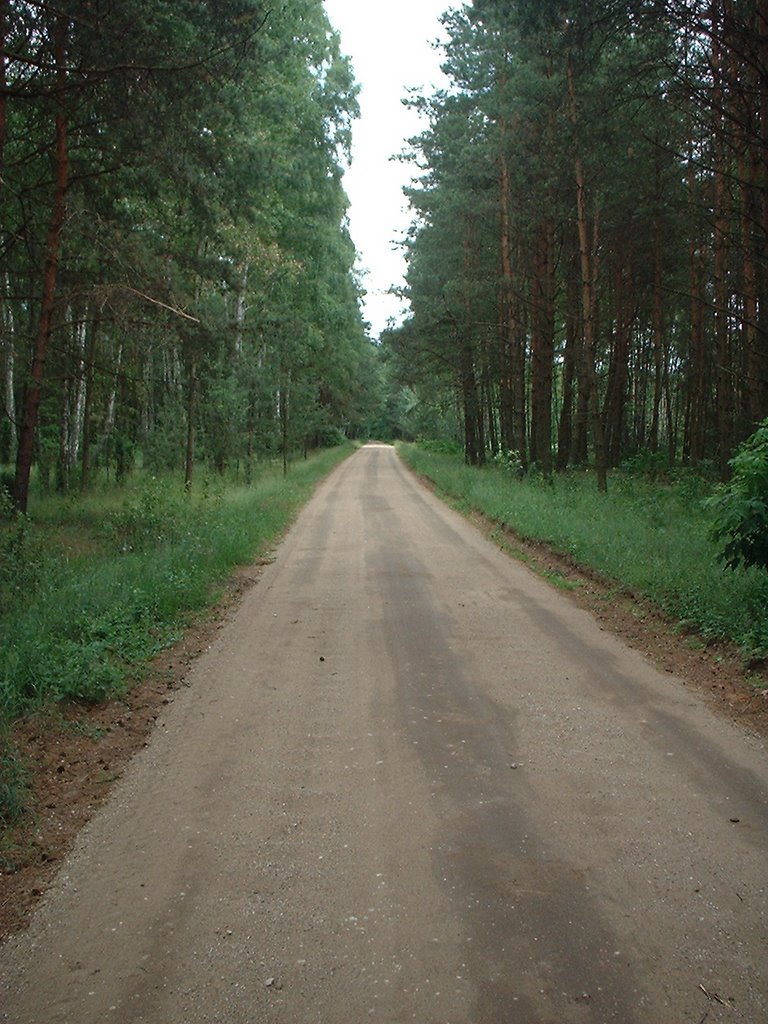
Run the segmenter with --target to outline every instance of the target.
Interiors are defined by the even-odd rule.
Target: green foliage
[[[419,448],[424,451],[435,454],[458,455],[462,453],[462,447],[459,442],[446,439],[431,439],[419,441]]]
[[[182,464],[185,439],[185,416],[179,394],[168,393],[160,397],[155,420],[142,445],[143,461],[144,468],[156,474],[175,469]]]
[[[166,482],[162,483],[152,476],[139,491],[126,499],[121,509],[109,517],[106,526],[107,533],[112,537],[118,550],[123,552],[151,550],[176,536],[181,528],[185,512],[191,511],[188,502],[185,506],[183,497]]]
[[[22,422],[28,352],[40,317],[40,299],[53,196],[54,97],[64,92],[70,174],[56,285],[68,298],[57,303],[56,344],[48,354],[45,386],[36,428],[34,501],[54,490],[64,492],[80,479],[89,487],[99,472],[127,485],[141,467],[157,474],[204,462],[222,474],[286,447],[292,454],[347,432],[353,417],[360,419],[367,355],[342,177],[358,102],[351,69],[320,0],[299,0],[267,10],[259,0],[223,0],[215,5],[131,0],[105,7],[76,0],[60,11],[67,58],[56,79],[53,46],[54,15],[41,3],[10,4],[6,26],[7,78],[11,81],[1,173],[5,203],[0,231],[1,366],[15,353],[16,420]],[[0,436],[0,455],[12,459],[7,415]],[[144,68],[138,105],[135,100],[137,66]],[[132,530],[127,511],[120,529]]]
[[[627,474],[639,476],[643,476],[652,481],[660,479],[671,470],[668,453],[660,451],[655,451],[644,448],[622,462],[621,469]]]
[[[12,512],[10,498],[6,491],[0,490],[0,616],[12,608],[26,604],[33,598],[47,569],[46,560],[39,542],[35,539],[30,521],[26,516],[16,515]]]
[[[492,462],[495,466],[517,477],[521,477],[524,472],[524,464],[519,451],[500,449],[493,457]]]
[[[754,4],[736,4],[726,17],[718,8],[705,36],[695,30],[697,4],[600,3],[595,0],[473,0],[446,12],[443,68],[450,85],[412,100],[427,127],[409,143],[415,182],[408,192],[413,218],[408,240],[407,290],[412,316],[387,339],[398,360],[400,384],[410,385],[420,403],[451,395],[464,422],[468,459],[481,463],[485,447],[519,450],[525,465],[536,462],[545,477],[551,472],[551,447],[556,443],[558,467],[593,460],[612,468],[634,451],[630,471],[661,480],[681,452],[723,460],[750,410],[766,408],[764,383],[738,363],[759,358],[762,307],[740,348],[738,320],[729,321],[718,349],[716,318],[696,319],[713,293],[719,256],[729,265],[761,264],[767,242],[760,228],[747,239],[738,227],[758,198],[749,182],[729,192],[729,228],[713,249],[701,210],[711,207],[715,180],[738,180],[738,156],[719,145],[741,123],[735,112],[745,91],[756,15]],[[736,278],[723,283],[719,306],[750,309],[749,286]],[[733,58],[733,73],[712,89],[711,69]],[[718,364],[727,332],[734,354]],[[586,414],[589,402],[599,395],[600,418]],[[760,143],[745,132],[744,151]]]
[[[527,478],[519,480],[493,466],[481,471],[465,466],[459,457],[428,453],[415,446],[402,446],[402,455],[413,468],[429,477],[464,508],[474,508],[526,538],[543,541],[582,565],[589,566],[654,602],[679,623],[711,641],[733,641],[749,656],[762,657],[768,655],[768,570],[753,566],[734,575],[717,562],[717,549],[709,534],[711,520],[706,498],[712,491],[704,481],[695,486],[689,478],[661,485],[633,475],[616,473],[608,496],[595,493],[591,473],[582,470],[555,477],[551,484]]]
[[[742,566],[757,566],[768,570],[768,420],[764,420],[752,436],[744,442],[730,462],[733,474],[731,480],[720,488],[709,504],[709,508],[715,514],[711,537],[722,546],[719,557],[730,570]]]

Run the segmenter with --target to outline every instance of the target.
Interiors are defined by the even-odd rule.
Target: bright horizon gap
[[[423,131],[424,123],[415,112],[402,105],[410,88],[429,94],[446,81],[440,69],[441,53],[430,44],[445,35],[438,19],[450,5],[448,0],[420,0],[416,3],[392,0],[385,7],[363,5],[357,0],[323,0],[330,21],[341,37],[341,53],[349,57],[359,89],[360,116],[353,124],[352,165],[344,173],[344,186],[349,198],[350,233],[358,253],[357,269],[363,272],[363,316],[370,324],[371,337],[377,338],[391,320],[399,324],[408,313],[407,303],[387,291],[404,285],[405,258],[399,245],[406,233],[412,218],[402,189],[410,184],[413,175],[409,166],[392,159],[404,150],[407,140]]]

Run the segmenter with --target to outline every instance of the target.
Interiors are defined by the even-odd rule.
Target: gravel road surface
[[[764,743],[715,714],[697,695],[607,634],[564,596],[499,551],[415,481],[387,446],[365,446],[318,489],[264,574],[191,674],[109,800],[85,830],[29,928],[0,949],[0,1020],[18,1024],[406,1024],[705,1024],[768,1021],[768,762]]]

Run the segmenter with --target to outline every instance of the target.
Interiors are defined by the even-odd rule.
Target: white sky
[[[368,272],[363,282],[367,292],[363,314],[371,324],[372,337],[378,336],[390,317],[399,323],[405,310],[401,300],[386,293],[391,286],[403,284],[404,257],[395,244],[404,235],[410,220],[402,187],[410,182],[410,167],[389,159],[403,150],[406,139],[420,132],[422,125],[416,114],[401,105],[408,88],[416,87],[430,93],[441,83],[440,54],[429,45],[443,34],[438,18],[451,4],[449,0],[323,0],[330,20],[341,36],[341,51],[351,58],[356,79],[362,88],[359,97],[361,116],[353,125],[353,162],[343,181],[350,200],[350,224],[352,237],[358,251],[360,267]]]

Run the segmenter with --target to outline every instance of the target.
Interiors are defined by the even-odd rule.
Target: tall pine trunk
[[[502,274],[500,322],[499,326],[500,370],[501,443],[505,449],[517,451],[524,461],[526,456],[525,376],[525,341],[520,319],[512,257],[511,244],[509,172],[506,156],[503,151],[500,160],[500,253]]]
[[[654,227],[653,232],[654,246],[653,307],[653,363],[654,379],[650,435],[648,441],[650,449],[655,452],[659,449],[662,400],[664,393],[664,383],[667,367],[665,325],[663,252],[662,201],[662,188],[659,149],[657,146],[655,165]]]
[[[0,169],[4,167],[4,151],[7,134],[7,48],[8,14],[10,7],[10,0],[0,0]],[[0,192],[3,188],[3,179],[4,175],[0,172]]]
[[[185,451],[184,486],[187,492],[191,491],[194,469],[197,405],[198,381],[196,355],[192,353],[189,360],[189,365],[187,399],[187,423]]]
[[[734,443],[734,421],[733,372],[728,320],[729,294],[727,273],[728,241],[728,216],[725,143],[723,117],[724,91],[723,25],[722,8],[723,0],[713,0],[710,8],[713,86],[712,110],[714,146],[714,195],[713,210],[714,228],[713,235],[714,257],[714,303],[713,316],[717,372],[716,376],[718,447],[718,461],[721,478],[726,479],[729,474],[729,461]]]
[[[690,321],[686,411],[686,434],[685,453],[691,462],[700,463],[707,455],[708,399],[708,367],[709,359],[706,333],[704,329],[705,315],[705,268],[704,243],[700,219],[697,215],[692,227],[689,248]],[[688,185],[691,207],[697,209],[699,193],[691,150],[688,161]]]
[[[472,303],[468,293],[464,297],[465,316],[463,325],[459,327],[458,345],[459,349],[459,375],[464,415],[465,459],[471,465],[484,465],[486,456],[485,445],[484,422],[475,365],[475,355],[472,337],[474,333]],[[467,283],[471,280],[475,262],[475,252],[471,236],[471,225],[468,221],[465,229],[466,233],[463,248],[464,272]]]
[[[576,188],[576,210],[581,276],[582,309],[584,340],[584,367],[588,394],[589,418],[593,440],[598,491],[607,492],[607,464],[596,369],[597,343],[597,307],[595,261],[596,246],[590,239],[586,197],[586,174],[581,154],[577,151],[574,157],[574,180]],[[573,68],[569,59],[567,70],[570,116],[574,128],[578,128],[578,122]],[[593,237],[597,238],[597,221],[595,220]]]
[[[53,325],[56,302],[57,275],[66,211],[66,198],[69,182],[69,163],[66,100],[67,73],[66,62],[67,19],[60,13],[56,18],[54,30],[54,56],[56,67],[55,112],[55,173],[54,190],[48,226],[41,306],[31,370],[25,391],[18,444],[13,496],[14,507],[22,514],[27,510],[30,478],[46,361]]]
[[[768,413],[768,335],[765,329],[766,320],[762,313],[768,300],[765,259],[768,240],[768,137],[768,26],[768,0],[758,0],[753,14],[752,29],[757,59],[746,68],[750,94],[757,97],[746,112],[750,132],[742,131],[742,148],[740,163],[742,218],[741,223],[743,314],[742,334],[744,343],[747,391],[746,410],[748,417],[748,432],[752,432]]]
[[[574,273],[568,273],[566,285],[565,336],[563,364],[562,396],[558,429],[557,470],[565,470],[573,458],[574,414],[579,318],[577,309],[578,301],[578,289]]]
[[[624,436],[624,425],[627,391],[630,343],[634,316],[632,307],[633,293],[632,274],[628,267],[616,266],[613,275],[613,297],[615,330],[611,350],[604,413],[605,442],[609,467],[616,467],[621,459]]]
[[[552,472],[552,408],[554,352],[554,297],[555,293],[554,270],[554,222],[546,217],[539,227],[534,256],[534,267],[532,281],[531,366],[531,459],[547,478]]]
[[[756,28],[759,66],[763,71],[758,80],[759,96],[758,108],[759,113],[755,163],[757,167],[757,211],[755,252],[759,257],[757,280],[758,308],[757,337],[756,342],[759,347],[760,401],[759,415],[761,419],[768,416],[768,259],[766,253],[768,249],[768,74],[764,73],[768,66],[768,0],[757,0]]]

